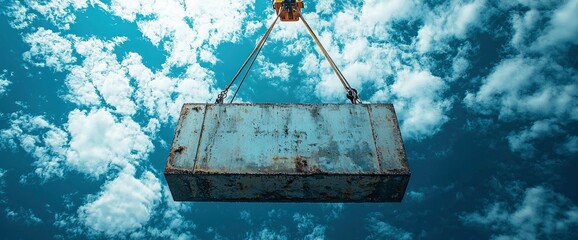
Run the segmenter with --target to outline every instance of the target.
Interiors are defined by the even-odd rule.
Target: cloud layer
[[[491,239],[543,239],[558,238],[569,239],[577,234],[572,231],[578,224],[578,207],[561,194],[555,192],[551,189],[541,186],[538,186],[525,189],[522,193],[513,192],[516,201],[512,203],[504,202],[493,202],[485,207],[482,211],[466,214],[461,216],[461,220],[467,224],[483,226],[489,229],[493,232]]]

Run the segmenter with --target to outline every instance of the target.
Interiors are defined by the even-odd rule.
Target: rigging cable
[[[357,90],[351,87],[351,86],[345,78],[325,49],[302,15],[300,15],[300,18],[304,24],[310,34],[324,55],[345,89],[347,98],[353,103],[362,103],[362,102],[357,93]]]
[[[229,89],[233,84],[236,80],[239,75],[253,56],[255,56],[252,61],[243,78],[239,86],[235,92],[233,97],[229,103],[232,103],[246,77],[254,62],[262,48],[271,31],[279,18],[281,14],[281,10],[275,19],[259,42],[255,47],[249,56],[242,65],[233,78],[230,82],[221,93],[219,93],[215,102],[217,104],[223,103],[227,95]]]

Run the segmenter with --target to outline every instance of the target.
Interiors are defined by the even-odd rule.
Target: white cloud
[[[116,56],[113,51],[115,46],[124,41],[124,38],[119,38],[107,42],[93,38],[83,41],[77,39],[75,43],[75,48],[78,53],[83,56],[82,65],[70,67],[70,73],[66,79],[66,83],[70,91],[66,98],[71,101],[77,104],[90,107],[99,106],[103,102],[110,105],[116,112],[129,115],[136,113],[135,103],[131,99],[134,90],[122,66],[117,60]]]
[[[111,106],[116,113],[131,115],[142,109],[150,116],[157,118],[163,123],[168,121],[177,119],[182,104],[186,102],[206,102],[215,95],[212,88],[213,76],[211,72],[196,63],[192,64],[186,68],[186,72],[180,77],[167,77],[171,72],[167,68],[155,73],[142,63],[142,58],[139,54],[132,52],[128,53],[123,60],[119,62],[114,51],[116,46],[124,41],[124,37],[107,42],[93,38],[83,41],[76,38],[76,51],[84,57],[80,65],[70,67],[70,72],[65,80],[70,91],[65,98],[81,106],[92,107],[97,107],[105,103]]]
[[[424,198],[424,194],[423,192],[413,191],[408,191],[406,195],[408,198],[417,202],[422,202]]]
[[[260,74],[264,76],[265,78],[269,79],[273,78],[277,78],[282,79],[280,80],[284,82],[288,81],[291,76],[291,70],[294,66],[285,62],[277,63],[272,63],[268,61],[265,59],[260,58],[261,61],[259,62],[261,66],[260,70]]]
[[[173,106],[173,102],[170,95],[175,92],[175,87],[176,81],[168,77],[153,72],[142,63],[142,57],[135,53],[129,53],[123,61],[122,64],[126,70],[128,75],[136,82],[135,96],[137,104],[146,108],[148,114],[152,116],[156,115],[165,123],[170,114],[174,114],[175,110]]]
[[[48,67],[52,68],[56,71],[60,72],[66,69],[67,65],[75,62],[76,58],[72,54],[72,42],[49,29],[48,30],[41,27],[35,32],[24,36],[24,41],[30,45],[31,49],[23,54],[23,59],[32,64],[39,67]]]
[[[153,209],[153,213],[157,214],[160,219],[162,219],[161,223],[148,226],[146,230],[142,231],[144,236],[150,236],[154,238],[171,239],[195,239],[191,233],[197,226],[185,216],[182,214],[190,213],[192,209],[191,204],[173,201],[171,196],[170,191],[165,184],[162,189],[163,194],[162,198],[164,205],[159,205]]]
[[[77,238],[82,236],[97,237],[144,239],[198,239],[191,233],[196,229],[196,225],[184,214],[190,213],[192,209],[190,203],[173,202],[167,185],[160,186],[160,180],[150,172],[145,170],[139,179],[135,177],[135,168],[129,167],[113,178],[105,183],[98,194],[89,195],[86,202],[75,212],[78,216],[64,212],[55,214],[53,225],[66,231],[68,237]],[[66,203],[74,207],[73,203]]]
[[[333,0],[329,0],[325,1],[318,1],[316,5],[315,6],[315,10],[317,13],[324,14],[328,14],[333,12],[334,10],[335,1]]]
[[[485,80],[477,93],[468,93],[464,100],[467,106],[483,113],[488,113],[498,109],[500,118],[507,119],[534,116],[551,116],[562,118],[578,119],[576,112],[577,107],[574,103],[574,93],[578,86],[574,80],[578,80],[578,74],[574,71],[565,70],[554,62],[546,58],[533,59],[517,56],[513,58],[506,59],[499,63]],[[551,79],[556,79],[557,83]]]
[[[432,135],[439,131],[442,125],[449,119],[446,113],[451,107],[451,101],[443,99],[442,95],[448,87],[444,81],[440,78],[432,75],[429,71],[413,71],[403,70],[398,73],[396,82],[391,87],[391,93],[395,94],[398,98],[393,102],[397,113],[401,120],[401,129],[403,134],[409,138],[416,139],[421,139]]]
[[[521,49],[526,46],[527,42],[529,39],[533,31],[537,26],[538,21],[540,21],[543,16],[542,16],[541,12],[535,9],[531,9],[523,14],[519,13],[513,13],[511,21],[512,23],[513,33],[510,44],[516,48]]]
[[[107,182],[103,187],[101,192],[87,203],[78,209],[78,215],[81,222],[97,233],[103,233],[109,236],[115,236],[132,232],[144,226],[150,219],[153,210],[160,200],[161,196],[161,186],[158,178],[152,173],[148,171],[143,172],[140,178],[135,177],[135,169],[131,167],[127,167],[114,179]]]
[[[280,232],[275,232],[274,230],[265,227],[258,231],[257,233],[253,232],[247,233],[244,239],[247,240],[285,240],[289,239],[285,231],[287,230],[283,230]]]
[[[10,208],[6,208],[5,207],[4,212],[6,214],[6,218],[12,221],[17,222],[22,222],[27,225],[35,225],[42,224],[43,220],[38,217],[33,213],[32,209],[28,209],[26,210],[22,208],[18,210],[13,210]]]
[[[530,158],[534,156],[536,150],[532,144],[532,142],[542,138],[552,136],[557,134],[562,131],[558,125],[552,120],[540,120],[533,123],[531,127],[523,130],[519,132],[510,133],[507,137],[509,144],[511,150],[515,152],[519,152],[523,158]]]
[[[64,129],[50,123],[41,116],[36,116],[13,114],[10,124],[10,128],[0,131],[3,146],[13,148],[20,147],[36,159],[32,164],[36,167],[35,173],[44,181],[54,177],[63,177],[65,172],[69,170],[75,170],[89,176],[98,177],[106,173],[112,168],[123,168],[129,165],[139,165],[141,161],[146,159],[154,147],[150,139],[139,125],[131,119],[126,117],[118,119],[105,109],[98,109],[89,111],[74,110],[69,114],[67,123]]]
[[[578,153],[578,136],[570,136],[572,137],[568,137],[564,144],[562,146],[562,151],[570,155]]]
[[[559,8],[555,10],[549,23],[545,34],[540,36],[537,40],[534,47],[540,49],[546,49],[550,47],[557,47],[564,46],[568,43],[574,44],[578,44],[578,21],[575,21],[575,17],[578,10],[578,0],[570,0],[563,4]]]
[[[474,49],[470,44],[466,43],[458,48],[458,52],[457,53],[452,61],[452,65],[451,78],[448,80],[452,81],[458,79],[463,79],[471,68],[471,64],[468,59],[470,57],[475,54],[474,53]]]
[[[143,131],[140,125],[133,121],[131,118],[125,117],[118,119],[105,109],[98,109],[96,110],[86,111],[74,110],[69,115],[67,129],[70,135],[70,139],[69,148],[66,153],[66,164],[76,170],[91,176],[97,177],[107,172],[110,168],[117,167],[122,169],[132,165],[139,165],[139,162],[147,159],[148,155],[155,148],[150,139]]]
[[[321,239],[325,239],[326,226],[320,225],[314,222],[314,217],[311,213],[305,214],[296,213],[293,215],[293,219],[297,226],[298,233],[300,234],[300,239],[317,240]]]
[[[254,2],[253,0],[239,1],[232,0],[203,2],[193,1],[123,1],[115,0],[110,4],[112,13],[124,19],[131,21],[136,21],[141,32],[155,45],[162,43],[169,56],[165,66],[183,66],[196,63],[198,54],[204,47],[213,50],[222,42],[236,42],[243,33],[241,22],[247,18]],[[146,16],[147,20],[135,20],[138,15]],[[214,62],[213,58],[200,59],[204,61]]]
[[[462,39],[466,38],[470,29],[477,27],[482,27],[482,23],[485,19],[486,1],[482,0],[465,1],[459,0],[452,0],[451,2],[438,6],[431,12],[428,11],[424,12],[425,16],[424,24],[418,32],[417,43],[417,50],[421,53],[426,53],[433,50],[441,50],[447,48],[446,41],[452,38]]]
[[[526,125],[511,131],[508,135],[508,139],[511,150],[520,153],[525,158],[533,157],[536,152],[533,145],[544,138],[557,136],[564,137],[573,121],[578,120],[578,97],[575,93],[578,89],[578,71],[568,63],[566,59],[560,57],[569,45],[577,43],[578,24],[571,20],[578,8],[578,1],[574,0],[564,1],[523,1],[503,3],[498,4],[498,10],[508,12],[512,26],[511,38],[509,44],[516,55],[503,59],[491,70],[490,74],[482,79],[482,84],[477,91],[467,93],[463,103],[471,110],[486,115],[498,113],[499,121],[511,122],[523,120]],[[565,152],[561,146],[558,152]],[[553,143],[557,146],[564,145],[560,143]],[[510,11],[522,7],[522,10]]]
[[[261,29],[264,25],[262,21],[255,20],[253,21],[249,21],[244,24],[245,29],[244,33],[244,37],[249,37],[256,33],[259,29]]]
[[[12,84],[12,82],[6,78],[6,72],[0,74],[0,97],[1,97],[8,92],[8,86]]]
[[[4,196],[2,195],[6,192],[5,191],[6,182],[4,178],[7,172],[8,171],[1,168],[0,169],[0,203],[3,203]]]
[[[63,177],[64,173],[63,165],[65,161],[65,156],[68,139],[68,134],[58,127],[50,123],[43,116],[33,116],[22,114],[12,114],[9,128],[0,131],[0,135],[2,146],[14,149],[19,146],[36,159],[33,163],[35,167],[35,173],[43,180],[47,180],[54,177]]]
[[[244,210],[240,212],[240,219],[244,221],[246,223],[250,225],[252,225],[251,212],[246,210]]]
[[[276,63],[272,63],[269,59],[260,55],[257,59],[257,64],[261,66],[258,69],[259,73],[259,77],[266,81],[269,84],[276,88],[283,90],[284,92],[288,92],[290,82],[294,81],[295,74],[292,73],[293,65],[289,64],[285,62]]]
[[[36,15],[30,12],[28,8],[19,0],[14,0],[12,4],[8,6],[4,12],[8,17],[13,19],[10,22],[11,27],[15,29],[23,29],[29,26],[36,17]]]
[[[520,120],[530,120],[531,126],[527,126],[522,129],[514,130],[509,134],[508,139],[512,151],[519,152],[525,157],[533,156],[533,149],[532,142],[557,134],[562,134],[572,121],[578,120],[578,97],[575,93],[578,89],[578,74],[575,70],[565,68],[549,57],[531,58],[516,56],[501,61],[483,81],[481,86],[477,92],[468,92],[464,99],[465,105],[471,110],[487,115],[498,112],[499,120],[510,122]]]
[[[554,239],[570,237],[569,235],[578,224],[578,207],[561,194],[557,193],[546,187],[538,186],[537,187],[527,188],[513,204],[499,201],[489,204],[481,211],[465,214],[459,218],[466,224],[471,225],[480,225],[492,229],[492,239]]]
[[[88,3],[87,0],[49,0],[43,1],[29,0],[25,0],[26,5],[31,9],[39,13],[45,17],[48,21],[59,28],[64,29],[69,29],[71,24],[75,22],[76,18],[75,12],[84,9],[88,7]]]
[[[413,234],[402,229],[380,220],[383,217],[381,213],[372,213],[368,218],[368,225],[365,227],[369,230],[370,234],[366,239],[397,239],[404,240],[413,239]]]
[[[323,212],[324,211],[325,212],[326,220],[337,219],[338,219],[344,209],[344,204],[342,203],[326,203],[322,205]]]
[[[414,11],[417,7],[416,1],[410,0],[393,0],[389,1],[373,0],[366,0],[363,5],[359,14],[359,22],[363,24],[362,28],[372,36],[388,36],[387,30],[388,22],[393,20],[413,17]]]

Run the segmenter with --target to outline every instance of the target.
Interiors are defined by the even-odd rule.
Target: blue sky
[[[352,86],[358,89],[363,101],[393,103],[399,118],[412,174],[403,203],[361,204],[173,203],[162,173],[181,105],[187,102],[213,102],[272,21],[275,14],[268,0],[181,1],[59,0],[0,0],[1,57],[0,72],[0,228],[4,239],[88,238],[263,239],[577,239],[578,201],[575,173],[578,169],[578,37],[578,0],[519,0],[515,1],[475,0],[427,1],[411,0],[305,1],[304,15]],[[246,102],[305,103],[347,102],[339,82],[301,23],[281,23],[276,26],[236,100]]]

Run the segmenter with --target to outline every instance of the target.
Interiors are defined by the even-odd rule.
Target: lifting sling
[[[280,6],[280,1],[274,2],[274,7],[278,8],[276,17],[272,24],[269,27],[265,34],[258,43],[224,90],[219,93],[215,102],[215,103],[220,104],[224,103],[224,100],[227,96],[229,90],[245,67],[246,67],[248,62],[251,61],[229,103],[233,102],[237,94],[248,74],[250,70],[262,49],[273,28],[279,19],[283,15],[282,21],[295,21],[296,17],[301,20],[327,60],[343,86],[345,90],[347,98],[353,103],[363,103],[359,97],[356,89],[352,88],[330,56],[306,21],[300,13],[300,9],[303,5],[302,1],[297,2],[300,4],[295,4],[296,1],[284,0]]]

